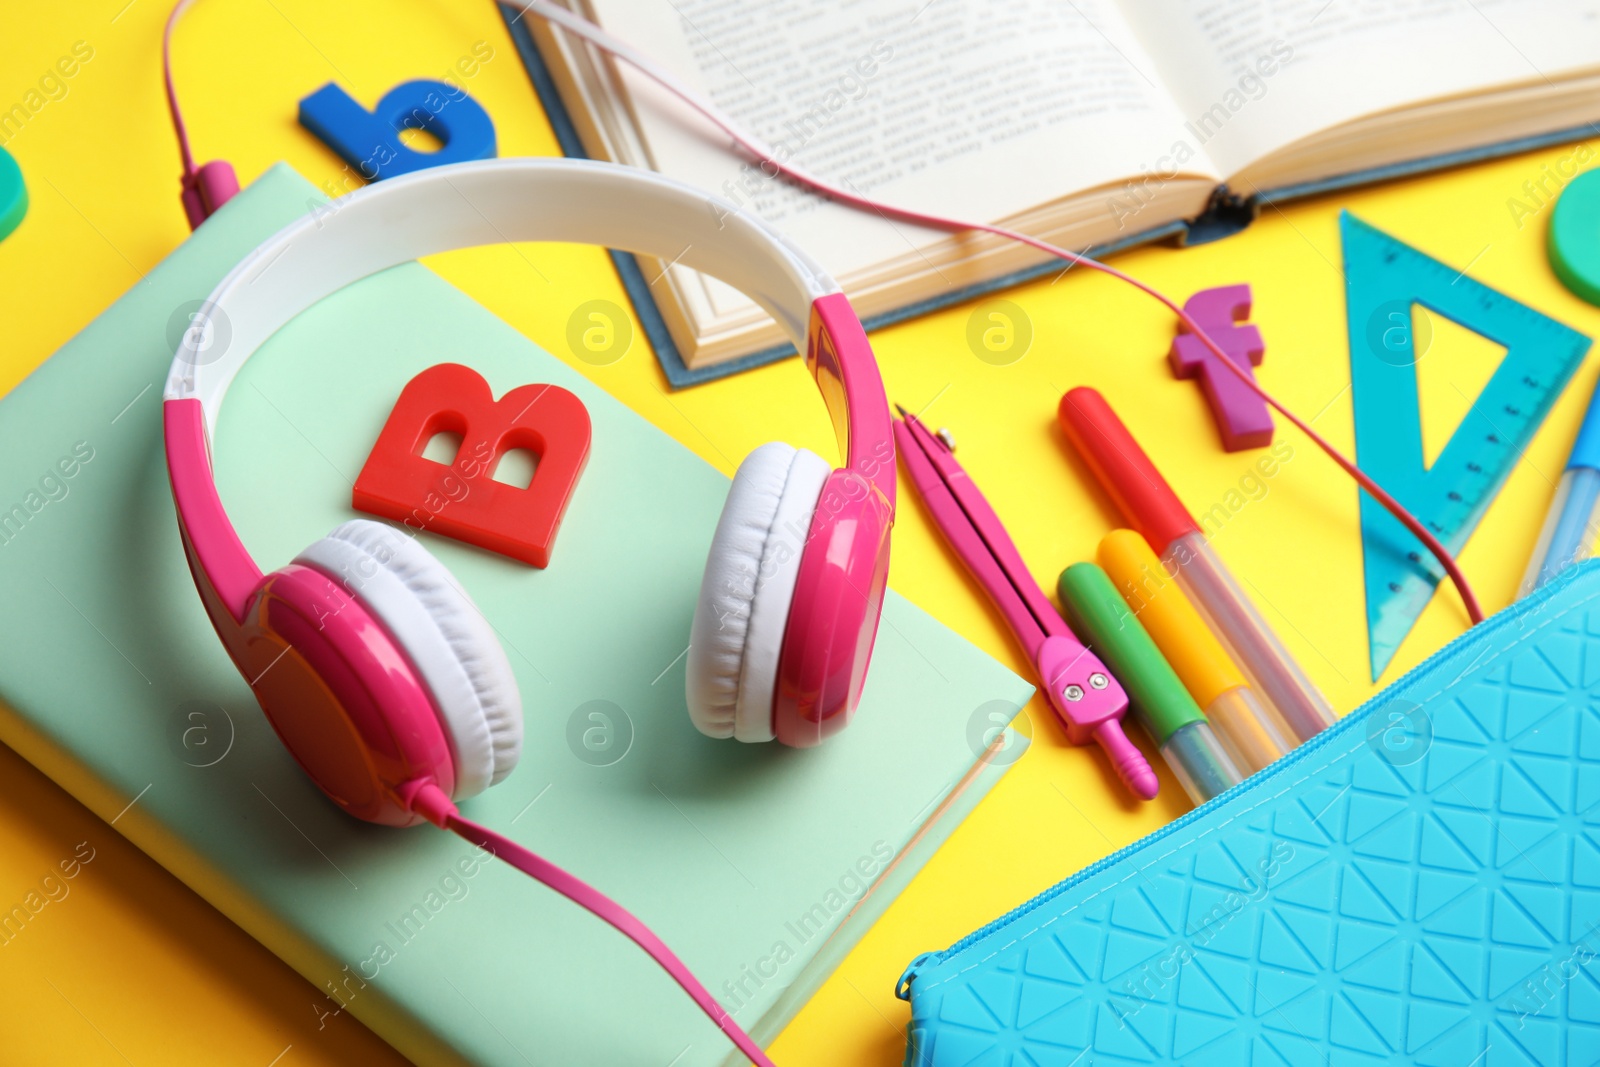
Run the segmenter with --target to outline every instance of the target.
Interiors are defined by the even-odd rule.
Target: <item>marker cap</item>
[[[1207,721],[1200,709],[1103,570],[1094,563],[1083,562],[1068,567],[1058,579],[1058,592],[1071,626],[1110,668],[1129,696],[1130,704],[1160,747],[1178,730],[1191,723]]]
[[[1088,386],[1070,389],[1059,402],[1058,417],[1063,431],[1130,524],[1142,534],[1158,554],[1165,551],[1174,539],[1199,530],[1192,516],[1100,393]]]
[[[1244,676],[1140,533],[1125,529],[1110,532],[1099,544],[1096,557],[1196,702],[1203,707],[1210,705],[1220,694],[1247,684]]]

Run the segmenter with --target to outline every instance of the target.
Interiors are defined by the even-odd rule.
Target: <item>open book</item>
[[[1600,0],[1005,0],[562,0],[670,69],[771,145],[775,156],[862,194],[935,214],[1004,224],[1076,249],[1126,244],[1139,237],[1179,234],[1201,216],[1248,218],[1260,202],[1531,146],[1540,138],[1577,140],[1600,118]],[[965,295],[974,287],[1041,266],[1043,254],[996,237],[951,234],[890,221],[816,198],[746,161],[703,120],[643,76],[535,18],[531,34],[588,156],[651,168],[703,188],[774,223],[831,271],[865,319]],[[686,366],[699,369],[783,344],[768,315],[730,287],[672,263],[643,261],[643,273]],[[1507,190],[1528,211],[1554,196],[1592,151],[1580,144],[1561,173],[1530,174],[1531,188]]]

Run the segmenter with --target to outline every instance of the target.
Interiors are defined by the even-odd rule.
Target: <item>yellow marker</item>
[[[1248,774],[1270,764],[1294,747],[1286,739],[1294,736],[1278,716],[1267,708],[1249,687],[1243,675],[1139,532],[1123,529],[1108,534],[1098,545],[1097,559],[1199,706],[1204,710],[1233,761]]]

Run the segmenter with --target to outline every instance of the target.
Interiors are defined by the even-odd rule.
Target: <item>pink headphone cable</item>
[[[164,27],[162,46],[162,65],[166,98],[182,161],[181,198],[189,224],[193,230],[239,191],[237,177],[231,165],[224,161],[213,161],[199,167],[195,165],[187,132],[176,94],[171,58],[172,37],[179,20],[195,0],[178,0],[170,12]]]
[[[433,782],[423,782],[413,788],[407,800],[408,806],[431,822],[487,850],[519,870],[596,915],[637,944],[671,976],[757,1067],[775,1067],[769,1058],[720,1005],[675,954],[644,923],[599,890],[506,837],[460,815],[453,802]]]
[[[929,214],[881,202],[844,189],[776,160],[770,149],[656,62],[586,19],[547,0],[515,0],[526,14],[534,14],[584,39],[598,49],[630,65],[683,101],[749,153],[768,177],[782,176],[829,199],[913,224],[955,232],[982,231],[1024,244],[1073,264],[1089,267],[1126,283],[1160,302],[1249,388],[1308,437],[1425,545],[1456,587],[1472,623],[1483,622],[1483,613],[1473,590],[1452,554],[1421,522],[1353,462],[1265,390],[1233,362],[1181,306],[1152,286],[1092,258],[1008,228]]]
[[[171,59],[171,41],[176,26],[182,15],[195,0],[180,0],[170,12],[163,31],[162,58],[165,91],[170,115],[180,150],[185,180],[189,179],[196,171],[189,140],[178,102],[174,82]]]

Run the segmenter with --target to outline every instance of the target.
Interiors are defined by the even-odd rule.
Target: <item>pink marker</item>
[[[915,486],[944,537],[984,588],[1033,662],[1047,698],[1064,725],[1072,744],[1098,743],[1129,790],[1143,799],[1153,798],[1158,792],[1158,778],[1145,758],[1124,733],[1121,721],[1128,708],[1127,693],[1098,657],[1077,638],[1032,577],[995,513],[953,455],[947,439],[934,435],[902,408],[893,428],[898,451]]]

